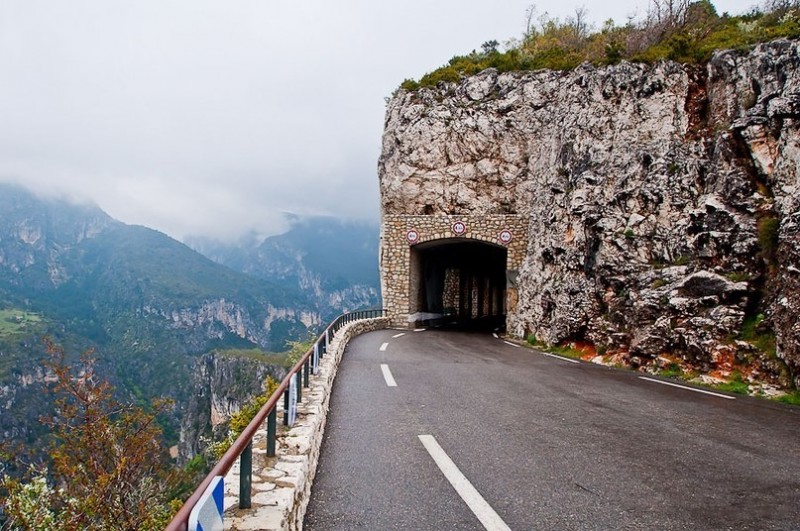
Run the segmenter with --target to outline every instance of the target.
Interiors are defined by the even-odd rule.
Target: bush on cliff
[[[118,530],[161,529],[167,524],[172,512],[170,501],[178,495],[180,473],[171,470],[165,450],[161,444],[161,432],[155,416],[171,406],[165,401],[154,402],[151,411],[117,401],[113,396],[113,388],[108,382],[98,379],[93,369],[94,363],[88,352],[83,356],[81,371],[75,372],[68,363],[63,348],[47,343],[51,359],[44,364],[51,376],[57,414],[41,420],[51,429],[52,441],[47,462],[32,468],[29,480],[13,478],[1,469],[0,485],[5,495],[0,498],[9,529],[51,530],[111,529]]]
[[[637,23],[630,21],[623,26],[617,26],[613,20],[607,20],[599,31],[592,32],[586,21],[587,13],[582,7],[575,11],[575,16],[562,20],[543,15],[534,24],[532,8],[528,13],[529,25],[521,41],[513,40],[506,44],[506,52],[499,52],[496,46],[484,45],[482,51],[454,57],[447,64],[425,75],[418,81],[407,79],[399,87],[406,90],[435,86],[440,82],[455,82],[489,68],[494,68],[501,72],[545,69],[569,70],[584,62],[600,65],[615,64],[623,60],[650,63],[666,59],[692,64],[708,61],[715,50],[740,49],[781,37],[800,38],[800,3],[796,0],[772,0],[762,7],[744,15],[732,16],[726,13],[719,15],[710,0],[691,2],[687,0],[652,0],[645,19]]]

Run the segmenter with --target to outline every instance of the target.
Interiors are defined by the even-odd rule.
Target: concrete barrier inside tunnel
[[[419,323],[486,329],[502,328],[505,324],[506,303],[507,251],[505,247],[475,240],[445,239],[426,242],[413,247],[411,251],[410,313],[412,321]]]

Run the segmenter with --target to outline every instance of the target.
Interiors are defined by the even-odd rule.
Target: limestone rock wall
[[[194,365],[191,397],[181,413],[180,439],[178,449],[181,462],[185,462],[204,450],[213,437],[222,438],[224,434],[214,433],[214,428],[225,423],[247,403],[256,396],[266,391],[266,380],[269,375],[278,382],[282,381],[288,371],[283,366],[257,359],[213,352],[198,358]]]
[[[383,215],[459,215],[518,214],[529,220],[527,249],[518,278],[519,303],[509,322],[512,335],[532,334],[551,343],[586,341],[601,351],[618,352],[632,365],[645,364],[662,354],[674,354],[708,372],[731,359],[749,363],[766,378],[786,378],[784,361],[796,379],[800,373],[800,224],[798,186],[800,95],[798,43],[783,40],[761,45],[748,52],[721,51],[705,66],[687,66],[669,62],[647,65],[626,63],[600,68],[585,64],[570,72],[499,73],[489,70],[458,83],[396,94],[388,104],[379,170]],[[737,339],[745,322],[762,321],[758,333],[776,336],[778,357]]]

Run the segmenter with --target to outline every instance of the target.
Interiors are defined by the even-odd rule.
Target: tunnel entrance
[[[425,242],[411,248],[410,295],[410,322],[420,324],[474,329],[491,330],[505,327],[507,251],[505,247],[474,240],[448,239]]]

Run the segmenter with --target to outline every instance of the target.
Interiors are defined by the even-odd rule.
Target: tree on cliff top
[[[171,512],[169,508],[171,495],[177,486],[178,474],[170,470],[167,455],[160,441],[162,433],[154,417],[171,406],[165,401],[156,401],[150,411],[114,400],[112,387],[108,382],[99,380],[93,370],[94,362],[89,351],[81,357],[82,366],[76,375],[68,363],[63,349],[48,341],[49,360],[44,364],[52,376],[52,390],[55,395],[56,414],[41,421],[51,428],[53,441],[49,450],[48,468],[32,470],[32,479],[23,482],[4,474],[0,482],[7,494],[0,502],[9,521],[4,526],[9,529],[46,530],[130,530],[163,528],[168,522]]]

